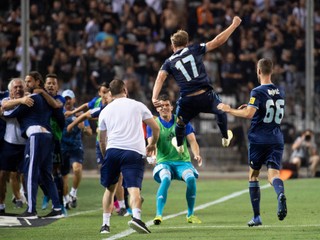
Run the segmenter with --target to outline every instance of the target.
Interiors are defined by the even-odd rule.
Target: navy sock
[[[185,134],[185,125],[181,125],[177,123],[175,129],[176,136],[177,142],[177,146],[179,146],[183,145],[183,142]]]
[[[280,193],[284,193],[284,186],[283,181],[279,178],[274,178],[272,182],[272,184],[277,195],[278,197]]]
[[[254,213],[254,217],[256,217],[260,215],[260,200],[261,196],[260,191],[259,181],[249,181],[249,191],[252,207]]]
[[[228,138],[227,129],[228,131],[227,124],[227,115],[226,113],[223,113],[215,115],[217,116],[217,123],[223,138],[229,139]]]

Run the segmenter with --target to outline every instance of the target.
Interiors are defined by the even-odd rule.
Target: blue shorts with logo
[[[268,169],[270,168],[279,170],[281,167],[281,162],[284,148],[283,144],[254,144],[250,143],[249,145],[248,158],[248,163],[251,168],[255,170],[260,170],[262,166],[262,165],[266,165]]]
[[[143,156],[135,151],[119,149],[111,148],[112,149],[107,149],[106,153],[104,157],[100,171],[101,175],[100,181],[102,186],[106,188],[117,183],[119,178],[120,172],[122,173],[123,177],[123,187],[128,188],[132,187],[136,187],[141,189],[144,172],[144,168],[145,162]]]
[[[161,180],[159,174],[162,169],[166,169],[170,171],[172,179],[181,180],[183,180],[183,173],[187,170],[191,170],[196,178],[198,178],[199,175],[197,170],[194,167],[191,162],[180,162],[166,161],[168,162],[163,162],[156,165],[153,171],[153,176],[156,182],[161,183]]]
[[[71,167],[74,162],[79,162],[77,163],[83,164],[84,157],[84,153],[82,149],[78,149],[74,150],[62,151],[62,163],[63,163],[61,167],[61,174],[64,176],[68,174],[69,174],[70,170]]]

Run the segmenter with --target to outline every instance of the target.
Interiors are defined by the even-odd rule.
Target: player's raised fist
[[[161,103],[158,99],[152,98],[152,102],[155,108],[156,107],[157,109],[157,107],[161,107]]]
[[[236,27],[240,25],[241,21],[242,21],[240,17],[236,16],[233,18],[233,23]]]

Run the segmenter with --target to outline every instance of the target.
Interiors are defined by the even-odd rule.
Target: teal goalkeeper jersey
[[[184,152],[180,155],[174,146],[173,146],[171,142],[175,135],[176,116],[174,116],[174,124],[173,124],[169,127],[164,126],[158,117],[156,120],[160,128],[160,135],[159,139],[157,143],[157,163],[160,163],[168,161],[190,162],[190,155],[187,146],[187,142],[185,137],[183,145],[184,149]]]

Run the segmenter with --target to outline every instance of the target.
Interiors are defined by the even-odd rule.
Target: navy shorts
[[[62,164],[62,158],[61,149],[61,145],[60,141],[55,139],[54,142],[53,160],[53,164],[57,164],[58,165]]]
[[[283,144],[254,144],[250,143],[249,146],[248,157],[248,162],[250,167],[255,170],[260,170],[263,164],[265,164],[268,168],[275,169],[279,170],[281,166],[281,162],[284,148]]]
[[[226,114],[222,111],[217,109],[217,105],[222,102],[221,101],[219,95],[212,90],[209,90],[201,94],[195,96],[191,96],[181,97],[178,99],[177,104],[176,115],[182,117],[184,123],[186,124],[200,113],[211,113],[215,114],[219,117],[220,115],[226,118]]]
[[[102,185],[106,188],[117,183],[119,178],[120,172],[122,173],[123,177],[123,187],[128,188],[132,187],[136,187],[141,189],[144,172],[144,160],[141,154],[134,151],[128,150],[116,149],[107,149],[100,171],[101,171],[101,177],[100,181]]]
[[[69,174],[70,170],[71,167],[74,162],[79,162],[77,163],[83,164],[84,154],[83,150],[79,149],[75,150],[63,151],[62,153],[62,157],[61,174],[64,176],[68,174]]]
[[[0,170],[16,172],[22,172],[23,168],[24,158],[25,145],[21,145],[13,144],[3,141],[0,147],[0,155],[1,153],[0,161]]]

